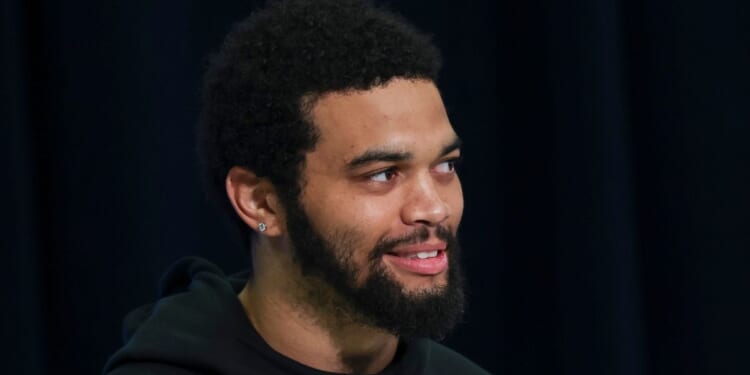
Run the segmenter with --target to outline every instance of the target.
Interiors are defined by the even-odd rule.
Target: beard
[[[407,291],[404,287],[385,266],[381,258],[399,245],[414,244],[426,241],[430,235],[429,229],[423,226],[408,235],[397,238],[381,238],[369,252],[366,266],[357,266],[353,261],[355,252],[361,251],[363,231],[350,228],[339,230],[326,238],[315,229],[298,201],[291,205],[287,205],[287,224],[293,247],[293,256],[301,271],[303,278],[301,287],[305,290],[308,304],[333,314],[332,325],[343,320],[382,329],[397,336],[408,338],[425,337],[442,340],[460,320],[464,311],[463,275],[459,262],[460,246],[451,229],[443,226],[436,227],[436,236],[447,244],[445,251],[448,258],[447,280],[445,284],[412,292]],[[360,281],[362,273],[367,272],[367,277]]]

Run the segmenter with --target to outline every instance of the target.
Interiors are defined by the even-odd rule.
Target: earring
[[[258,230],[261,232],[265,232],[265,231],[267,227],[265,223],[261,222],[258,225]]]

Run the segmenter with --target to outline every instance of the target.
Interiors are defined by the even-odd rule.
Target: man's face
[[[353,314],[365,322],[403,335],[442,336],[453,326],[460,316],[463,306],[461,274],[457,260],[459,248],[455,236],[463,210],[461,185],[453,167],[460,154],[459,141],[448,120],[441,98],[434,84],[428,81],[395,79],[386,85],[366,91],[327,94],[319,98],[312,110],[311,117],[319,133],[319,139],[314,150],[307,154],[302,176],[302,192],[297,206],[289,205],[287,223],[297,258],[305,275],[322,280],[352,305]]]

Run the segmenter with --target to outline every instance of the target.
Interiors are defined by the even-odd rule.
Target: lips
[[[394,266],[404,271],[419,275],[427,276],[436,275],[444,271],[448,265],[447,257],[444,243],[430,244],[427,243],[396,248],[391,252],[384,255],[384,259]]]

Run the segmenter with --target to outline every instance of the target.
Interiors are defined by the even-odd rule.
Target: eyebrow
[[[462,145],[462,141],[457,135],[452,142],[443,147],[440,156],[444,156],[454,151],[455,150],[460,149]]]
[[[374,162],[400,162],[409,160],[413,158],[413,154],[411,152],[403,151],[396,151],[386,148],[380,149],[372,149],[367,151],[348,162],[346,168],[350,170],[355,169]],[[442,157],[460,148],[462,144],[461,138],[455,137],[453,141],[443,147],[439,156]]]
[[[409,160],[413,158],[413,154],[409,152],[399,151],[394,151],[383,149],[371,149],[373,150],[368,150],[347,163],[347,169],[351,170],[375,162],[397,162]]]

